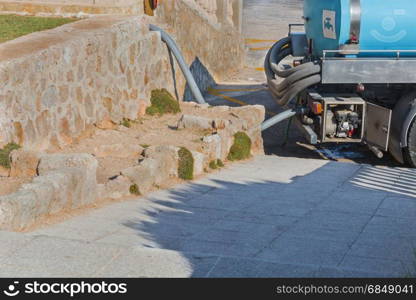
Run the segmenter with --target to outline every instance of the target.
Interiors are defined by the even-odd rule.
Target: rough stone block
[[[48,187],[52,196],[48,209],[49,209],[49,214],[53,214],[66,209],[71,209],[78,208],[85,204],[85,183],[80,180],[83,176],[83,172],[81,169],[73,168],[63,168],[59,170],[50,172],[45,175],[37,177],[33,180],[33,184],[37,184],[38,188],[34,191],[38,194],[38,191]]]
[[[195,151],[193,151],[191,152],[194,159],[194,175],[197,176],[203,174],[206,163],[205,155],[202,153]]]
[[[94,151],[94,155],[98,157],[114,157],[119,158],[136,157],[143,153],[144,148],[139,145],[125,144],[112,144],[110,145],[101,145],[95,148]]]
[[[96,177],[98,162],[92,155],[88,154],[52,154],[50,155],[46,155],[41,158],[38,169],[39,175],[45,175],[53,171],[58,171],[65,168],[74,168],[82,171],[77,179],[82,186],[80,195],[81,203],[86,204],[94,202],[97,197],[97,179]]]
[[[103,198],[115,199],[119,199],[130,195],[130,187],[133,183],[127,177],[123,176],[119,176],[112,180],[109,180],[104,186],[104,194],[100,196]]]
[[[247,123],[247,129],[250,129],[260,125],[264,120],[265,118],[265,107],[261,105],[250,105],[248,106],[244,106],[240,107],[232,108],[232,113],[239,118],[246,121]]]
[[[158,166],[158,162],[154,159],[148,158],[143,161],[140,165],[128,168],[122,171],[121,174],[129,179],[132,183],[136,184],[139,188],[140,193],[145,194],[149,192],[156,183],[156,175]]]
[[[37,172],[37,168],[41,157],[41,153],[33,151],[23,150],[24,149],[19,149],[11,152],[10,156],[11,160],[11,166],[10,177],[26,177],[36,176]]]
[[[106,188],[105,184],[98,184],[97,187],[97,195],[98,199],[105,199],[107,196],[106,192]]]
[[[217,134],[213,134],[215,135],[211,135],[203,137],[203,144],[202,149],[203,147],[203,152],[208,156],[209,160],[220,159],[222,159],[222,149],[221,145],[222,141],[221,140],[221,136]]]
[[[27,228],[35,224],[46,217],[68,209],[78,208],[84,204],[85,198],[83,193],[84,186],[84,182],[79,179],[83,177],[83,170],[75,168],[63,168],[58,171],[51,171],[44,175],[37,177],[29,184],[25,184],[15,193],[6,196],[0,197],[0,229],[20,231]]]
[[[217,134],[221,137],[221,146],[220,159],[222,160],[226,160],[228,156],[230,150],[234,142],[234,135],[235,131],[230,129],[226,129],[221,131]]]
[[[217,129],[222,129],[226,127],[229,123],[229,121],[227,120],[216,118],[209,118],[198,116],[192,115],[188,115],[184,114],[181,118],[178,123],[178,128],[181,129],[198,129],[202,130]]]
[[[41,182],[26,184],[21,187],[17,193],[17,194],[26,192],[33,196],[31,206],[20,207],[21,210],[20,213],[22,217],[21,221],[26,224],[30,224],[35,223],[35,221],[45,216],[52,214],[52,212],[57,212],[61,210],[55,210],[54,208],[56,204],[54,200],[55,196],[55,189],[53,185],[48,181],[44,182]]]
[[[227,112],[233,109],[232,108],[232,107],[224,105],[220,106],[215,106],[211,108],[214,112]]]
[[[36,212],[37,198],[36,194],[32,191],[28,190],[22,190],[15,193],[6,196],[0,197],[0,228],[3,230],[21,230],[33,224],[33,222],[36,218],[37,214]]]
[[[252,128],[252,129],[247,131],[247,133],[250,138],[252,142],[252,144],[251,153],[254,155],[264,155],[264,144],[261,129],[258,125],[257,127]]]
[[[154,185],[162,185],[167,179],[178,176],[178,152],[179,148],[172,146],[153,146],[145,149],[144,153],[145,159],[137,166],[127,168],[120,173],[125,176],[138,186],[141,193],[144,194],[149,192]]]
[[[157,170],[156,175],[156,181],[155,179],[156,184],[160,184],[166,179],[170,177],[178,177],[178,162],[179,158],[178,154],[179,148],[172,146],[152,146],[144,150],[144,156],[147,158],[151,158],[158,162]]]

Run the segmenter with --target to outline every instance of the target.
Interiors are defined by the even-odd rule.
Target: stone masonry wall
[[[173,94],[173,80],[166,46],[161,42],[159,33],[149,32],[147,23],[139,17],[97,17],[69,24],[49,31],[35,33],[0,45],[0,145],[13,141],[26,147],[36,149],[46,149],[52,146],[62,146],[81,136],[94,125],[102,126],[111,121],[118,124],[123,118],[135,119],[145,112],[145,108],[149,105],[150,94],[153,89],[165,87]]]
[[[16,12],[34,14],[59,14],[63,15],[68,14],[77,14],[81,12],[88,14],[120,14],[135,15],[143,13],[143,0],[0,0],[0,11]]]
[[[175,39],[185,56],[188,62],[192,63],[198,57],[201,62],[217,82],[225,80],[232,74],[243,67],[245,54],[240,29],[240,19],[242,12],[242,0],[185,0],[177,1],[163,0],[156,11],[159,22],[166,24],[166,30],[175,37]]]
[[[218,0],[211,0],[211,6],[203,7],[200,0],[165,0],[160,2],[156,17],[138,16],[96,16],[47,31],[34,33],[0,45],[0,147],[13,141],[27,148],[45,150],[51,147],[62,147],[87,134],[96,126],[100,127],[118,123],[124,118],[135,119],[144,113],[150,99],[150,92],[154,89],[165,88],[182,99],[185,93],[186,82],[176,62],[173,71],[166,45],[160,40],[160,34],[148,30],[149,23],[154,23],[168,31],[175,38],[189,65],[194,64],[192,69],[202,90],[213,84],[213,78],[218,81],[225,79],[235,70],[239,69],[243,62],[243,48],[235,16],[238,12],[240,0],[230,0],[227,5]],[[109,4],[109,0],[96,1],[94,3]],[[74,0],[60,1],[74,4]]]

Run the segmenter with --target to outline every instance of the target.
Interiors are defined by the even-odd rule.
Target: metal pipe
[[[382,159],[384,157],[384,153],[377,147],[370,145],[368,145],[369,149],[375,154],[377,158]]]
[[[263,131],[281,122],[294,116],[298,113],[297,111],[293,109],[289,109],[263,122],[261,126],[261,130]]]
[[[174,55],[185,77],[193,95],[196,101],[201,104],[205,104],[206,102],[193,76],[188,66],[185,61],[181,52],[175,41],[162,29],[154,25],[150,24],[148,28],[152,31],[156,31],[160,32],[162,41],[165,42]]]

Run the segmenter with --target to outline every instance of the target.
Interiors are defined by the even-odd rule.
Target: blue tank
[[[313,40],[313,54],[316,56],[322,56],[323,50],[339,50],[342,45],[352,43],[356,38],[359,43],[359,50],[416,50],[416,4],[415,0],[363,0],[359,1],[353,0],[304,0],[304,12],[306,33],[308,38]],[[359,37],[351,36],[351,23],[354,19],[354,14],[351,10],[351,5],[358,4],[361,9]],[[397,54],[374,52],[370,53],[364,51],[357,56],[390,56]],[[400,55],[407,56],[416,57],[416,53],[404,52]]]

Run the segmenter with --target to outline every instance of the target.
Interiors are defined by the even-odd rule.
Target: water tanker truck
[[[284,112],[267,121],[262,125],[265,129],[282,120],[293,117],[311,144],[334,142],[339,143],[366,143],[379,158],[389,151],[395,159],[416,168],[416,6],[414,0],[304,0],[304,11],[303,24],[290,24],[289,35],[276,43],[268,52],[265,62],[265,69],[269,89],[279,105],[288,108]]]

